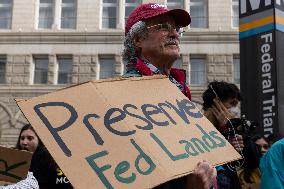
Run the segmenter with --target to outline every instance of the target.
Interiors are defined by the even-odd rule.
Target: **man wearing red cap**
[[[186,84],[186,77],[185,70],[173,68],[172,67],[175,61],[180,55],[180,49],[179,47],[180,37],[183,32],[182,27],[185,27],[189,25],[191,21],[190,15],[185,10],[179,9],[169,10],[164,5],[149,3],[151,4],[143,4],[138,7],[130,14],[125,27],[125,39],[124,46],[125,48],[123,54],[124,58],[127,62],[127,71],[124,77],[140,76],[144,75],[148,76],[156,74],[161,74],[165,75],[191,100],[190,90]],[[165,183],[160,186],[156,187],[156,189],[208,189],[215,183],[216,179],[216,169],[211,166],[207,162],[203,161],[198,164],[194,172],[187,176]]]

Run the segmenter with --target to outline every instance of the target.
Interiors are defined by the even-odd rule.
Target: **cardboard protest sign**
[[[33,126],[53,157],[75,188],[84,189],[92,186],[96,188],[121,188],[125,189],[132,188],[151,188],[167,181],[190,173],[199,161],[206,160],[215,165],[238,159],[239,155],[225,139],[211,124],[195,106],[195,105],[184,96],[175,85],[166,78],[161,77],[151,77],[97,81],[89,82],[45,95],[26,100],[17,101],[18,105],[28,120]]]
[[[15,183],[23,179],[27,176],[30,165],[30,162],[32,157],[32,153],[25,151],[18,150],[4,147],[0,146],[0,181],[1,181],[0,185],[4,185],[4,183]]]

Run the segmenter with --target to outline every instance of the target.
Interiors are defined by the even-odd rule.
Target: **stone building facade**
[[[222,80],[239,83],[239,52],[238,29],[235,25],[237,21],[238,0],[161,0],[157,1],[141,0],[133,1],[123,0],[13,0],[9,0],[0,5],[0,10],[5,11],[4,17],[0,18],[0,145],[9,146],[14,146],[20,129],[26,121],[15,102],[14,98],[26,99],[48,93],[72,85],[81,83],[90,80],[97,80],[101,78],[114,77],[122,75],[125,69],[122,57],[125,18],[132,8],[140,3],[153,2],[168,5],[168,7],[180,7],[191,12],[192,20],[197,20],[189,28],[185,28],[185,32],[181,40],[181,58],[177,61],[177,65],[187,70],[188,76],[188,82],[192,91],[194,101],[200,105],[202,101],[201,94],[206,88],[209,81],[216,80]]]

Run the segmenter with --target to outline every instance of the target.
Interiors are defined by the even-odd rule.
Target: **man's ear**
[[[134,45],[137,47],[141,47],[141,45],[143,38],[139,37],[136,37],[134,40]]]

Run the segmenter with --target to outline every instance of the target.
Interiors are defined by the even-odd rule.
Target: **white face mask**
[[[232,107],[228,109],[229,112],[233,114],[237,117],[239,118],[240,116],[240,111],[239,107],[235,106],[236,107]]]

